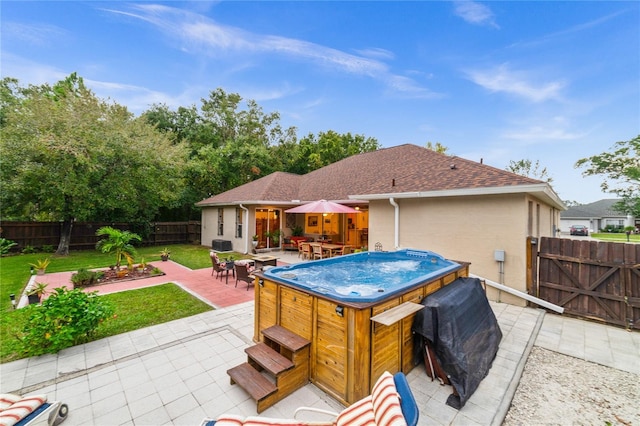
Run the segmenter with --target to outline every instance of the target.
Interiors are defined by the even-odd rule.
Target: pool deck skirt
[[[223,414],[256,415],[256,404],[240,387],[231,385],[226,371],[247,358],[243,350],[253,344],[254,311],[253,292],[211,276],[211,269],[192,271],[178,265],[174,276],[166,266],[164,282],[173,281],[217,308],[208,312],[66,349],[58,353],[24,359],[0,365],[0,391],[24,394],[45,393],[51,398],[68,404],[70,413],[64,425],[197,425],[204,418]],[[492,302],[491,306],[504,335],[497,356],[489,373],[463,408],[458,411],[444,404],[452,389],[428,378],[422,366],[415,367],[408,375],[409,383],[419,405],[421,425],[476,424],[500,424],[507,412],[530,350],[534,345],[634,373],[640,373],[640,333],[630,333],[617,328],[551,314],[542,310]],[[307,405],[339,412],[344,407],[314,386],[309,384],[260,414],[267,417],[291,418],[296,408]],[[597,344],[589,341],[597,335]],[[251,300],[241,300],[249,293]]]

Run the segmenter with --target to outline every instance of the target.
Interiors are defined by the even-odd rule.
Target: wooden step
[[[270,373],[275,376],[294,367],[294,364],[288,359],[265,344],[263,343],[259,343],[251,347],[245,349],[245,351],[252,361],[256,362],[261,367]]]
[[[296,352],[310,344],[311,342],[279,325],[275,325],[263,330],[262,331],[264,337],[284,347],[293,352]]]
[[[250,394],[253,399],[259,402],[260,401],[277,391],[277,386],[261,374],[248,363],[244,363],[227,370],[227,374],[231,377],[231,384],[237,384]]]

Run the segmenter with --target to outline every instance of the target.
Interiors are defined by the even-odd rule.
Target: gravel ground
[[[554,352],[534,346],[527,361],[522,376],[503,425],[511,426],[549,424],[560,425],[640,425],[640,376]]]

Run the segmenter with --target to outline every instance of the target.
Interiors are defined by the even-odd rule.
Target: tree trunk
[[[73,219],[65,219],[62,224],[62,228],[61,228],[59,244],[57,250],[55,254],[65,256],[69,254],[69,247],[71,238],[71,234],[73,225]]]

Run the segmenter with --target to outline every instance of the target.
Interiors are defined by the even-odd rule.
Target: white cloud
[[[499,28],[495,21],[493,12],[486,6],[474,1],[454,1],[455,13],[467,22],[477,25],[482,25],[491,26],[495,28]]]
[[[395,58],[394,53],[386,49],[378,48],[368,48],[366,49],[356,49],[355,51],[360,55],[365,56],[371,58],[377,58],[383,60],[390,60]]]
[[[348,53],[326,46],[302,40],[272,35],[257,34],[238,28],[219,24],[204,16],[187,11],[160,5],[139,4],[131,6],[133,11],[109,10],[110,12],[140,19],[153,25],[179,43],[184,51],[212,57],[235,54],[235,55],[274,54],[300,61],[306,61],[346,73],[372,78],[386,83],[389,89],[407,97],[431,97],[431,92],[407,77],[393,74],[383,59],[391,59],[394,54],[383,49],[370,48],[362,51],[357,55]]]
[[[548,142],[567,141],[579,140],[585,137],[589,132],[572,132],[561,127],[556,127],[552,125],[547,126],[543,125],[538,125],[516,130],[507,131],[503,133],[502,137],[508,140],[513,140],[532,143]]]
[[[47,46],[52,45],[68,35],[64,29],[51,25],[30,25],[12,22],[2,22],[2,37],[8,39],[12,38],[21,40],[33,45]]]
[[[532,78],[528,72],[511,70],[506,64],[489,69],[468,71],[467,73],[470,80],[479,85],[492,92],[502,92],[520,97],[533,102],[543,102],[549,100],[560,100],[561,90],[565,87],[565,83],[561,81],[553,81],[538,83],[531,82]]]

